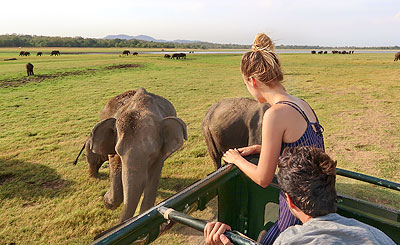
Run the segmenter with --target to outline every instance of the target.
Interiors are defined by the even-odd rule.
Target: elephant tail
[[[84,144],[83,145],[83,146],[78,155],[73,163],[75,165],[76,165],[80,156],[82,152],[85,148],[86,144],[86,140]]]

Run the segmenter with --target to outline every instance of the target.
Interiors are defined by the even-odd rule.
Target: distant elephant
[[[184,53],[174,53],[171,57],[171,59],[177,58],[175,59],[185,58],[186,60],[186,54]]]
[[[394,61],[400,60],[400,52],[398,52],[395,54],[395,58]]]
[[[24,52],[24,54],[22,55],[26,56],[30,56],[30,52]]]
[[[174,58],[178,59],[180,55],[179,53],[174,53],[173,55],[172,53],[171,59],[175,59]]]
[[[41,52],[37,52],[37,56],[42,56],[43,53]]]
[[[20,51],[19,56],[24,56],[25,52],[26,51]]]
[[[34,75],[33,69],[34,67],[31,63],[27,63],[26,66],[27,76]]]
[[[124,50],[122,54],[123,55],[127,55],[127,57],[130,53],[130,51],[128,50]]]
[[[109,100],[101,112],[100,118],[102,121],[95,125],[85,145],[87,152],[95,161],[89,163],[89,168],[97,169],[108,157],[110,169],[110,189],[104,196],[105,207],[115,209],[123,202],[122,212],[120,218],[120,223],[133,216],[136,210],[138,203],[143,192],[144,196],[140,209],[140,214],[154,205],[162,168],[165,160],[174,152],[179,149],[187,138],[186,124],[181,119],[176,117],[176,112],[172,104],[164,98],[148,92],[142,88],[131,90],[116,96]]]
[[[318,54],[323,54],[323,51],[318,51]]]
[[[133,56],[137,56],[138,54],[138,52],[133,52],[132,54]]]
[[[316,52],[317,51],[313,50],[312,49],[311,54],[316,54]]]
[[[165,53],[164,58],[171,58],[171,55],[167,54],[166,55]]]
[[[51,56],[56,55],[54,56],[59,56],[60,55],[60,51],[56,50],[53,50],[50,55]]]
[[[202,125],[203,136],[204,136],[209,153],[214,163],[215,168],[217,169],[221,167],[221,160],[223,153],[229,149],[234,148],[257,144],[261,144],[261,136],[262,120],[264,113],[270,106],[266,103],[261,103],[249,98],[235,98],[231,99],[224,99],[214,104],[210,107],[203,120]]]

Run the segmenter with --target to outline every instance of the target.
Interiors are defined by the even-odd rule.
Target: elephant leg
[[[127,219],[131,218],[135,213],[137,207],[147,181],[147,171],[141,171],[137,169],[131,169],[123,165],[122,170],[122,174],[123,196],[123,204],[122,211],[119,222],[121,223]]]
[[[223,155],[218,149],[219,146],[218,145],[214,137],[214,136],[208,126],[203,126],[203,135],[205,139],[209,154],[214,163],[215,169],[217,169],[221,167],[221,159]],[[204,121],[203,124],[205,124]]]
[[[98,173],[99,169],[102,165],[108,158],[108,156],[106,155],[102,155],[94,153],[90,150],[90,147],[88,142],[87,142],[85,147],[86,153],[86,157],[87,161],[89,164],[89,175],[96,178],[98,177]]]
[[[109,177],[110,179],[110,189],[104,196],[104,203],[106,208],[114,210],[115,209],[120,206],[120,205],[123,201],[123,197],[122,176],[122,171],[121,160],[119,156],[117,155],[109,155],[109,165],[110,173]]]
[[[148,170],[148,174],[149,178],[146,186],[144,191],[144,195],[140,210],[140,213],[142,213],[153,207],[155,202],[159,183],[161,175],[161,171],[163,166],[163,161],[157,161],[153,166],[153,168],[149,168]]]

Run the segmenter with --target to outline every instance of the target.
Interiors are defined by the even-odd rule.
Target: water
[[[194,54],[243,54],[248,51],[194,51]],[[311,53],[311,50],[295,49],[278,49],[277,48],[276,53],[289,54],[294,54]],[[394,53],[399,52],[396,50],[357,50],[351,49],[356,53]],[[189,54],[189,52],[180,52],[176,51],[176,52],[155,51],[148,51],[150,52],[144,51],[146,52],[139,52],[139,54],[167,54],[180,53],[184,53]],[[315,50],[318,51],[327,51],[330,55],[332,50],[328,49],[324,50]],[[342,51],[350,51],[350,49],[337,49],[335,50]]]
[[[281,54],[300,54],[311,53],[311,50],[297,49],[278,49],[277,48],[276,53]],[[248,51],[246,51],[240,50],[242,51],[194,51],[193,55],[194,54],[243,54]],[[354,50],[354,53],[393,53],[393,54],[400,51],[397,50]],[[184,52],[178,51],[169,52],[163,51],[143,51],[137,53],[142,54],[160,54],[165,55],[163,54],[184,53],[189,54],[188,50]],[[118,54],[122,55],[122,52],[62,52],[65,54]],[[315,51],[328,51],[328,54],[331,54],[332,49],[319,50],[315,49]],[[342,51],[350,51],[350,49],[337,49],[335,50]]]

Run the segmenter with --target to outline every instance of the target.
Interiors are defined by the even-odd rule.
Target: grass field
[[[241,54],[189,54],[187,60],[175,60],[165,59],[160,55],[144,55],[123,57],[113,54],[44,56],[18,57],[19,49],[0,49],[0,244],[48,244],[85,244],[91,242],[95,235],[118,223],[121,208],[113,211],[104,208],[102,197],[109,187],[108,168],[101,168],[100,179],[89,178],[85,160],[83,156],[75,167],[72,163],[91,129],[99,121],[99,112],[110,98],[127,90],[143,87],[150,92],[163,96],[173,102],[178,114],[187,124],[188,138],[183,147],[165,161],[157,199],[158,203],[195,181],[204,177],[214,169],[201,133],[201,120],[211,104],[224,98],[250,96],[242,80],[239,67]],[[306,100],[315,110],[325,130],[326,151],[337,160],[339,167],[398,182],[400,181],[400,63],[393,62],[393,54],[358,54],[348,55],[281,54],[285,78],[285,85],[289,92]],[[338,177],[337,187],[340,192],[400,209],[400,194],[367,184]],[[188,244],[187,238],[176,229],[163,237],[157,243]],[[25,68],[27,62],[34,64],[35,77],[27,79]],[[94,49],[72,49],[76,52],[86,52]],[[2,61],[16,56],[15,61]],[[114,49],[118,52],[124,49]]]

